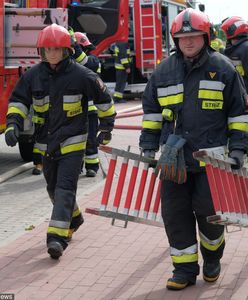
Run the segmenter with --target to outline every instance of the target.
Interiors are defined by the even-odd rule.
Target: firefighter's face
[[[63,61],[63,48],[51,47],[47,48],[45,48],[45,57],[48,63],[50,63],[52,65],[57,65],[62,59]]]
[[[179,47],[183,54],[186,58],[192,58],[198,55],[201,50],[204,46],[205,41],[203,35],[200,35],[196,36],[187,36],[178,38]]]

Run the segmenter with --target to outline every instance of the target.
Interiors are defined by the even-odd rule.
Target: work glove
[[[69,26],[68,29],[69,35],[70,33],[71,41],[71,46],[73,46],[74,47],[77,43],[76,37],[74,32],[73,28]]]
[[[151,160],[154,160],[155,158],[155,150],[143,150],[143,155],[146,159],[147,158]],[[155,163],[149,163],[149,164],[148,166],[153,168],[155,167],[154,164]]]
[[[110,131],[100,131],[100,132],[97,137],[98,144],[107,145],[109,142],[110,144],[111,138],[112,140],[112,135]]]
[[[15,124],[10,124],[5,131],[5,140],[7,145],[12,147],[16,145],[17,144],[20,132],[18,126]]]
[[[131,69],[130,68],[126,68],[125,70],[127,74],[130,74],[131,73]]]
[[[233,158],[235,160],[236,164],[231,164],[231,168],[234,170],[238,170],[243,167],[245,154],[244,155],[244,151],[240,150],[232,150],[229,155],[229,157]]]
[[[161,151],[161,155],[158,161],[155,172],[158,172],[158,168],[161,170],[160,175],[160,180],[169,180],[180,184],[186,182],[186,169],[184,159],[183,147],[186,142],[187,141],[180,136],[174,134],[170,134],[165,145],[162,146]]]
[[[155,150],[143,150],[143,153],[144,157],[152,159],[156,158],[155,157]]]
[[[184,155],[184,151],[182,147],[178,152],[177,165],[177,170],[175,178],[175,181],[179,184],[185,183],[187,179],[187,174],[185,162]]]

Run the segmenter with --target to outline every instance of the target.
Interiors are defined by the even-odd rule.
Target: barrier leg
[[[138,216],[139,214],[141,205],[144,192],[147,178],[148,172],[148,170],[149,164],[147,163],[144,164],[144,169],[143,169],[141,177],[140,184],[137,195],[135,206],[133,214],[134,216]]]
[[[125,202],[124,207],[124,211],[122,212],[126,215],[128,215],[131,205],[131,204],[133,197],[134,190],[137,178],[139,165],[139,161],[135,160],[134,163],[132,170],[130,179],[128,188]]]
[[[161,201],[161,181],[160,179],[158,185],[155,199],[153,208],[151,218],[152,220],[156,220],[157,215],[159,210],[159,208]]]
[[[153,172],[152,172],[149,185],[146,199],[144,209],[143,217],[146,219],[148,216],[148,215],[150,208],[152,200],[153,193],[155,185],[156,177],[155,173],[155,169],[153,169]]]
[[[116,166],[117,160],[117,155],[113,154],[111,159],[110,162],[108,171],[105,184],[103,193],[101,203],[100,210],[106,210],[107,204],[108,204],[111,187],[113,182],[113,178]]]
[[[118,182],[117,186],[114,200],[113,204],[113,208],[112,210],[113,212],[117,212],[119,207],[123,190],[123,187],[124,185],[127,172],[128,164],[128,158],[124,158],[123,161],[121,168]]]
[[[211,193],[214,206],[216,214],[218,215],[222,214],[222,210],[220,197],[219,197],[217,185],[215,175],[214,177],[214,173],[213,166],[209,164],[206,164],[206,171],[209,183]]]

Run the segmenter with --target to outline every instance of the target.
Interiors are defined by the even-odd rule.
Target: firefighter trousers
[[[53,204],[53,208],[47,232],[47,243],[54,240],[60,242],[64,249],[67,247],[71,229],[77,229],[83,222],[83,218],[79,208],[76,202],[76,195],[78,178],[81,170],[81,164],[83,156],[83,152],[79,151],[73,153],[51,158],[43,157],[43,170],[45,179],[47,183],[47,190],[50,198]]]
[[[97,113],[89,113],[88,116],[88,127],[89,125],[88,131],[88,135],[86,147],[85,158],[84,156],[85,168],[87,170],[93,170],[96,172],[98,171],[99,167],[98,146],[97,138],[98,128],[98,117]]]
[[[128,75],[125,69],[123,70],[116,69],[116,82],[114,96],[114,100],[119,100],[123,99],[123,94],[126,86]]]
[[[192,173],[188,172],[186,184],[179,184],[169,181],[163,181],[161,189],[161,204],[162,216],[170,246],[172,260],[174,267],[174,273],[189,280],[195,281],[196,277],[199,273],[197,235],[196,222],[198,225],[198,229],[200,240],[200,249],[204,261],[209,262],[214,262],[220,260],[223,254],[225,244],[224,235],[224,226],[220,225],[214,225],[207,222],[206,217],[215,214],[209,186],[207,176],[205,172]]]

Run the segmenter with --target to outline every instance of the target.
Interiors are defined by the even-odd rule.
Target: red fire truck
[[[0,133],[3,133],[6,127],[6,115],[8,98],[20,75],[27,68],[39,62],[36,46],[37,35],[46,25],[56,23],[65,27],[71,26],[74,30],[87,33],[88,37],[96,46],[94,53],[102,58],[102,76],[105,81],[115,81],[115,75],[112,58],[108,50],[115,41],[129,41],[133,55],[132,71],[129,81],[128,89],[135,91],[139,83],[145,83],[153,70],[163,57],[169,54],[173,44],[170,38],[169,29],[173,19],[186,5],[184,0],[165,1],[161,0],[64,0],[0,0],[0,118]],[[20,138],[19,145],[21,157],[26,161],[30,161],[32,157],[32,150],[33,144],[31,119],[26,119],[25,130]]]

